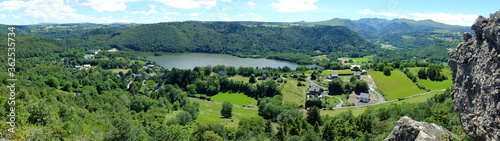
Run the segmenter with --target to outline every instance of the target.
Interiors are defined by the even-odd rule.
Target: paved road
[[[369,84],[370,91],[375,94],[376,94],[378,98],[377,102],[372,104],[368,104],[357,106],[352,106],[340,107],[342,106],[344,102],[342,99],[335,96],[331,96],[329,97],[334,97],[340,100],[342,102],[338,104],[337,104],[335,108],[332,109],[336,109],[345,108],[360,107],[369,106],[382,104],[392,102],[397,101],[400,99],[396,99],[388,101],[378,92],[375,90],[376,86],[374,80],[372,84]],[[441,90],[437,90],[421,93],[405,97],[401,98],[404,99],[427,94],[434,92],[440,91],[444,91],[447,89],[443,89]],[[315,83],[314,81],[310,80],[310,77],[308,77],[307,80],[311,85],[319,87],[325,90],[326,92],[327,88],[321,86]],[[321,95],[326,96],[330,96],[326,94],[325,92]]]
[[[322,86],[316,83],[312,80],[311,81],[311,77],[309,75],[306,80],[307,80],[310,85],[318,87],[324,90],[322,94],[320,95],[322,96],[333,97],[339,100],[340,100],[340,104],[339,102],[335,107],[342,107],[342,106],[345,102],[344,103],[343,99],[339,98],[340,97],[328,95],[328,88]]]

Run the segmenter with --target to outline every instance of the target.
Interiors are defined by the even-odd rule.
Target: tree
[[[232,108],[233,106],[231,102],[227,101],[226,101],[222,104],[221,115],[222,116],[225,118],[231,118],[232,116]]]
[[[424,68],[423,68],[419,70],[418,73],[418,78],[421,79],[427,79],[427,70]]]
[[[253,83],[251,84],[256,83],[256,79],[254,74],[251,74],[250,78],[249,79],[249,83]]]
[[[321,125],[321,117],[319,108],[315,106],[313,106],[313,107],[309,109],[307,118],[307,122],[312,125],[318,124]]]
[[[175,118],[178,124],[181,125],[186,126],[184,125],[189,125],[191,124],[193,120],[192,116],[189,112],[185,111],[183,111],[179,113],[175,116],[177,117]]]
[[[383,68],[383,71],[384,75],[389,76],[391,75],[391,67],[387,66]]]
[[[330,82],[328,87],[330,94],[339,94],[344,92],[344,86],[343,81],[339,79],[336,79]]]
[[[53,76],[49,78],[46,82],[46,83],[48,86],[57,88],[59,86],[59,82],[58,78],[57,78]]]
[[[291,70],[291,68],[287,66],[284,66],[282,69],[283,72],[290,72]]]
[[[368,92],[369,87],[367,82],[363,80],[360,80],[356,82],[354,89],[355,92]]]

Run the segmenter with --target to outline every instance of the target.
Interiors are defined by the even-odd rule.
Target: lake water
[[[153,61],[154,61],[158,64],[166,68],[192,69],[197,66],[205,66],[209,65],[213,66],[220,65],[231,66],[240,67],[238,66],[247,67],[260,67],[258,68],[267,67],[275,67],[273,68],[288,66],[293,70],[300,65],[294,63],[282,61],[268,59],[262,58],[257,59],[251,58],[242,58],[234,56],[222,54],[197,53],[176,53],[174,54],[165,54],[162,56],[151,56],[146,58]]]

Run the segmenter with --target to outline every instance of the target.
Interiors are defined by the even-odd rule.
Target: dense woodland
[[[429,63],[409,56],[434,56],[426,54],[452,45],[451,43],[433,44],[428,47],[420,47],[410,52],[396,50],[376,49],[377,45],[365,40],[345,27],[320,26],[310,27],[295,26],[285,27],[247,26],[234,23],[230,24],[178,23],[162,23],[119,29],[98,29],[69,36],[57,36],[58,32],[45,37],[33,35],[22,35],[30,33],[21,28],[17,37],[16,64],[16,133],[8,136],[12,139],[27,140],[31,139],[44,140],[186,140],[381,140],[391,131],[395,122],[402,116],[409,116],[416,120],[436,123],[459,135],[463,133],[453,102],[449,97],[450,90],[437,95],[423,103],[413,104],[393,104],[368,109],[360,115],[354,116],[352,112],[346,112],[336,116],[320,116],[321,110],[313,104],[305,106],[310,107],[307,115],[303,115],[300,111],[304,106],[284,101],[282,97],[282,88],[278,78],[287,78],[305,81],[306,75],[297,75],[306,70],[306,67],[300,67],[295,70],[288,68],[261,68],[222,66],[212,66],[198,67],[188,70],[174,69],[165,69],[161,67],[144,68],[145,59],[126,53],[101,52],[93,59],[82,59],[89,49],[101,49],[118,48],[124,50],[163,52],[201,52],[222,53],[248,57],[266,57],[304,64],[316,63],[328,69],[344,69],[349,67],[336,61],[312,62],[311,56],[326,55],[330,58],[376,55],[368,68],[377,69],[382,64],[392,68]],[[236,127],[228,127],[222,124],[196,122],[201,104],[187,97],[193,97],[210,100],[209,96],[222,92],[242,92],[243,94],[258,100],[258,116],[241,119]],[[0,73],[0,93],[7,93],[9,84],[7,71],[6,54],[2,54]],[[353,81],[348,84],[341,84],[343,91],[366,91],[365,81]],[[256,79],[248,82],[236,81],[217,75],[220,71],[226,72],[228,76],[239,75]],[[0,114],[7,115],[10,107],[7,103],[8,97],[1,95],[0,100]],[[425,71],[425,77],[440,79],[439,74],[435,74],[427,64]],[[75,65],[89,64],[94,66],[88,69],[75,70]],[[1,131],[6,131],[11,126],[1,121],[0,126]],[[442,56],[436,55],[435,61],[442,61]],[[0,49],[7,50],[7,45],[1,44]],[[392,55],[382,56],[381,51]],[[329,85],[333,88],[337,82],[333,82]],[[7,121],[7,117],[1,117],[0,120]],[[226,119],[231,114],[225,114]],[[126,70],[118,72],[113,70]]]

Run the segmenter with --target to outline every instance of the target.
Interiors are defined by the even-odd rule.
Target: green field
[[[389,100],[401,98],[412,95],[425,92],[425,91],[418,88],[415,83],[414,83],[402,72],[398,70],[395,70],[391,72],[391,76],[386,76],[382,73],[384,72],[374,71],[370,71],[370,73],[374,80],[379,90],[382,91],[386,99]]]
[[[221,104],[218,104],[200,100],[196,99],[191,99],[192,101],[196,101],[200,103],[200,110],[197,120],[196,118],[196,122],[207,123],[219,123],[224,124],[229,127],[237,127],[239,121],[243,118],[253,117],[258,116],[258,111],[253,109],[247,109],[235,107],[233,107],[233,115],[232,119],[228,119],[224,118],[221,117],[220,112],[222,108]]]
[[[286,83],[282,83],[282,93],[283,101],[286,101],[293,102],[299,105],[304,105],[305,103],[306,93],[309,87],[307,82],[300,82],[307,85],[298,87],[297,84],[298,84],[298,80],[292,79],[284,79],[288,82]]]
[[[371,106],[358,107],[350,108],[345,108],[329,110],[321,110],[321,115],[324,115],[335,116],[343,112],[346,112],[350,110],[353,112],[353,115],[357,115],[356,116],[361,114],[369,107],[375,107],[385,106],[391,104],[413,103],[419,103],[427,101],[428,99],[437,94],[441,93],[443,92],[434,92],[427,94],[413,97],[406,99],[405,99],[398,101],[387,103]]]
[[[211,97],[212,100],[214,101],[221,102],[228,101],[232,103],[233,105],[244,106],[251,104],[254,101],[256,101],[256,100],[243,94],[244,93],[235,93],[228,92],[224,93],[218,93],[218,94]],[[253,106],[255,106],[254,104]]]
[[[373,56],[365,56],[361,58],[338,58],[338,60],[353,60],[353,63],[350,64],[354,65],[361,65],[363,63],[368,63],[368,61],[372,60]]]
[[[448,79],[443,81],[432,81],[428,79],[419,79],[416,81],[421,84],[426,88],[430,90],[440,90],[445,89],[452,86],[452,80],[451,70],[448,68],[444,68],[443,70],[442,68],[442,73],[448,77]],[[418,73],[418,69],[419,70],[423,67],[414,67],[410,68],[407,68],[415,75],[419,74]]]
[[[326,76],[330,76],[331,73],[338,73],[340,76],[345,75],[354,75],[352,74],[356,71],[346,70],[326,70],[322,72],[321,75]]]
[[[325,97],[325,106],[329,107],[330,106],[334,106],[338,104],[339,102],[340,104],[340,100],[336,99],[338,98],[332,97]]]
[[[249,82],[249,77],[244,77],[240,75],[236,75],[229,78],[236,81],[240,81]],[[257,76],[256,78],[258,78]]]

